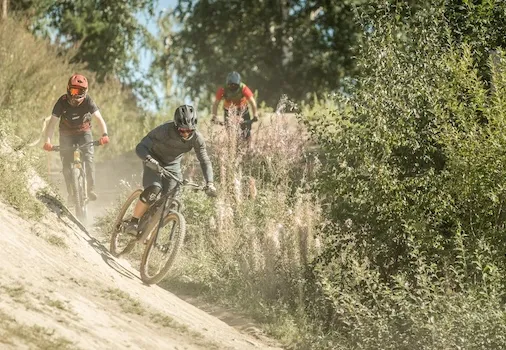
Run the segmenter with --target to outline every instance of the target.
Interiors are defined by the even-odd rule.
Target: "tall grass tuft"
[[[275,309],[285,314],[287,309],[294,311],[303,307],[303,285],[304,272],[316,249],[315,228],[321,218],[319,206],[312,196],[303,190],[316,167],[313,157],[309,154],[307,139],[294,116],[285,114],[281,108],[270,117],[264,117],[254,129],[251,144],[240,137],[240,126],[241,118],[237,115],[230,117],[228,128],[207,130],[218,190],[218,198],[208,199],[201,193],[185,192],[184,197],[185,209],[184,214],[187,220],[188,236],[184,254],[179,261],[173,280],[167,283],[172,287],[179,276],[179,282],[191,280],[192,287],[203,291],[208,297],[217,298],[222,302],[236,305],[247,310],[264,321],[274,322]]]

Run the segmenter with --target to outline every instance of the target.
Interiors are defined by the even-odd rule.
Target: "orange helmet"
[[[67,89],[67,93],[68,101],[71,106],[77,106],[81,104],[84,100],[87,94],[88,88],[88,81],[86,77],[82,75],[78,74],[73,74],[70,78],[68,82]]]

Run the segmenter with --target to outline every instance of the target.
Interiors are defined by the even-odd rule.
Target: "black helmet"
[[[233,92],[235,92],[239,90],[241,82],[241,77],[239,73],[235,71],[228,73],[226,80],[226,85],[229,90]]]
[[[174,123],[177,128],[181,128],[195,130],[197,125],[197,119],[198,119],[196,110],[193,106],[189,105],[183,105],[178,107],[175,111],[174,118]]]

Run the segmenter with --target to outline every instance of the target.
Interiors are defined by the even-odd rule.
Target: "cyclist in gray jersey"
[[[216,191],[213,181],[213,171],[211,162],[207,152],[206,145],[202,135],[196,130],[197,124],[197,112],[192,106],[182,105],[176,109],[173,121],[160,125],[148,133],[136,147],[136,154],[144,161],[143,178],[143,186],[144,190],[135,206],[133,216],[126,228],[126,233],[137,235],[139,219],[156,200],[159,194],[172,190],[178,184],[172,179],[162,178],[158,172],[154,170],[159,165],[174,173],[181,179],[181,161],[184,154],[194,149],[201,166],[206,183],[208,195],[214,195]]]

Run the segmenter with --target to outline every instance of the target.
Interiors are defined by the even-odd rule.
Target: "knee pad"
[[[144,203],[149,204],[149,205],[155,202],[155,201],[162,190],[162,188],[156,185],[152,185],[148,187],[141,193],[140,198],[140,200]]]

